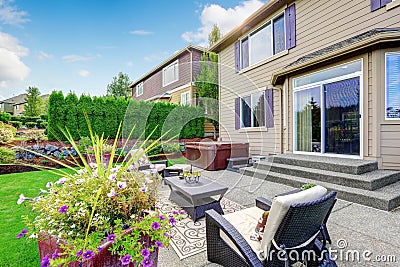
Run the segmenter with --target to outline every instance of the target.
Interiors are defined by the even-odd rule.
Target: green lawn
[[[24,204],[18,205],[16,203],[21,192],[27,197],[33,197],[37,195],[40,188],[45,188],[46,183],[50,181],[56,181],[60,177],[47,171],[36,171],[32,172],[0,175],[0,235],[0,266],[39,266],[40,264],[37,243],[33,241],[27,242],[25,238],[17,239],[15,237],[25,226],[21,218],[22,215],[29,214],[30,208],[29,204],[25,206]]]
[[[177,158],[168,160],[168,166],[171,166],[175,164],[185,164],[187,163],[186,158],[182,157],[183,158]]]

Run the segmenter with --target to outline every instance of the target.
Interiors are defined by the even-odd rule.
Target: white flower
[[[80,175],[82,175],[86,173],[86,170],[85,169],[81,169],[76,172]]]
[[[17,204],[20,205],[21,204],[26,200],[27,200],[23,194],[20,194],[18,201],[17,199]]]
[[[72,228],[72,229],[76,227],[76,225],[74,224],[69,227]]]
[[[127,183],[126,182],[122,182],[118,181],[117,183],[117,187],[120,189],[126,188],[127,187]]]
[[[57,182],[56,180],[55,184],[65,184],[65,183],[67,180],[67,178],[64,177],[60,178]]]
[[[98,178],[98,174],[97,171],[94,171],[92,174],[92,175],[94,178]]]
[[[147,187],[143,186],[145,187],[140,188],[139,190],[142,192],[147,192]]]
[[[130,171],[136,170],[136,167],[133,165],[129,165],[131,166],[128,166],[127,170]]]
[[[29,239],[33,239],[38,238],[38,235],[36,234],[30,234],[32,235],[28,236]]]
[[[115,189],[113,187],[107,195],[109,197],[113,197],[118,195],[115,193]]]
[[[112,181],[116,181],[116,174],[110,174],[108,178],[108,179]]]
[[[97,164],[95,163],[91,163],[93,162],[89,163],[89,166],[93,169],[97,169]]]
[[[52,182],[48,182],[46,185],[46,188],[51,188],[53,184]]]
[[[151,164],[149,165],[150,169],[155,169],[157,167],[153,164]]]
[[[75,181],[75,184],[82,184],[84,181],[84,179],[79,179]]]
[[[115,174],[118,170],[118,168],[112,168],[111,167],[110,172]]]
[[[153,183],[153,180],[149,179],[146,177],[145,181],[145,185],[152,183]]]

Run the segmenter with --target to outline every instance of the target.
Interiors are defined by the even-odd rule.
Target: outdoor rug
[[[173,237],[171,240],[170,245],[175,251],[181,260],[185,258],[189,257],[206,250],[206,230],[205,217],[199,219],[195,224],[189,215],[185,214],[181,220],[177,222],[171,233]],[[157,204],[160,208],[162,212],[167,213],[171,212],[173,210],[182,210],[179,206],[172,202],[168,199],[168,195],[163,194],[160,196],[160,200]],[[244,208],[244,207],[236,203],[225,198],[222,198],[221,203],[222,208],[225,214],[231,213],[240,210]]]

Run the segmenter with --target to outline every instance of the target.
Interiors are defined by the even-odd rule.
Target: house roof
[[[209,51],[213,52],[218,53],[236,41],[247,32],[249,31],[266,19],[266,18],[274,13],[284,6],[294,1],[292,0],[271,0],[266,3],[259,9],[256,11],[240,24],[227,34],[210,48]]]
[[[27,94],[24,93],[7,99],[5,99],[1,101],[2,103],[13,104],[24,102],[25,97],[26,99]]]
[[[172,56],[158,65],[150,71],[142,76],[138,79],[132,83],[130,87],[132,88],[138,84],[139,83],[151,76],[155,73],[157,72],[174,61],[181,55],[185,52],[189,50],[197,50],[201,52],[205,51],[207,49],[199,46],[189,45],[173,54]]]
[[[362,49],[379,43],[393,41],[400,41],[400,28],[376,28],[342,41],[326,47],[301,57],[284,67],[279,71],[273,74],[271,81],[271,85],[279,84],[283,82],[285,75],[307,68],[313,65],[327,61]]]

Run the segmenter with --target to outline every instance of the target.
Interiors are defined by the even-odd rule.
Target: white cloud
[[[100,55],[88,55],[84,56],[80,55],[65,55],[67,56],[63,56],[62,59],[65,63],[69,63],[78,62],[86,61],[94,59],[100,57]]]
[[[29,49],[20,45],[18,39],[6,33],[0,32],[0,83],[5,87],[6,81],[19,80],[23,80],[27,77],[30,72],[30,68],[22,62],[21,57],[28,55]]]
[[[135,35],[150,35],[154,33],[149,31],[143,30],[132,30],[134,31],[130,31],[129,33]]]
[[[53,57],[53,55],[48,54],[42,51],[39,51],[38,58],[39,60],[43,60],[52,59]]]
[[[27,19],[28,14],[27,12],[18,10],[17,6],[10,4],[14,1],[12,0],[0,0],[0,21],[5,24],[14,25],[20,25],[24,23],[29,21],[28,17]]]
[[[194,32],[186,32],[182,34],[182,38],[187,42],[196,43],[203,46],[208,46],[208,35],[212,30],[214,24],[217,24],[222,34],[226,34],[230,31],[237,26],[258,9],[262,6],[265,2],[258,0],[248,0],[243,2],[239,5],[232,8],[228,8],[226,9],[216,4],[212,4],[205,6],[201,13],[200,18],[202,26]]]
[[[131,61],[130,61],[125,64],[129,67],[133,67],[134,65],[135,64]]]
[[[82,77],[88,77],[90,74],[90,72],[86,70],[79,70],[78,75]]]

